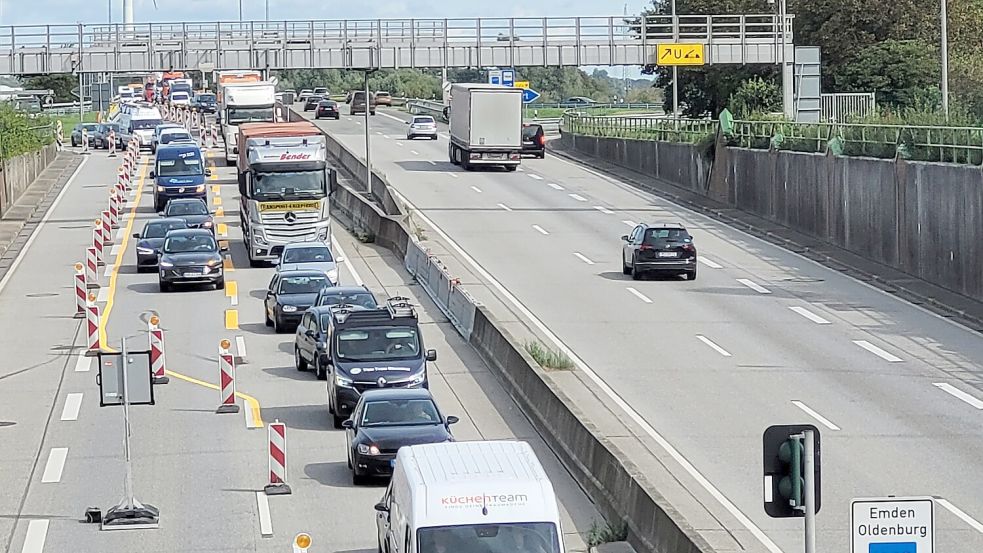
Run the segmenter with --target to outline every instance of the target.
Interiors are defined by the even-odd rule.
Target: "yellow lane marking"
[[[225,215],[224,211],[224,207],[219,207],[215,212],[215,216],[218,217],[224,217]]]
[[[228,228],[227,224],[223,223],[218,223],[216,229],[217,227],[217,232],[220,237],[227,237],[228,235]]]
[[[238,309],[227,309],[225,312],[225,326],[227,330],[239,330],[238,313]]]
[[[225,288],[226,296],[231,298],[237,296],[237,282],[233,281],[227,281]]]
[[[260,428],[264,427],[261,415],[261,407],[258,401],[251,396],[240,392],[236,392],[235,396],[242,399],[248,406],[250,410],[252,421],[252,426],[256,428]],[[219,386],[211,383],[200,380],[169,370],[165,370],[165,374],[178,379],[214,390],[220,390]]]
[[[222,205],[222,198],[218,196],[214,196],[213,199],[213,205],[218,206]]]
[[[220,248],[229,248],[229,241],[227,240],[219,240],[219,244]]]
[[[223,261],[223,268],[225,272],[234,272],[235,270],[231,255],[226,254]]]
[[[113,309],[119,269],[122,263],[127,246],[127,242],[132,233],[132,228],[136,220],[136,212],[142,197],[147,169],[147,165],[143,164],[136,185],[137,192],[130,211],[130,216],[126,226],[125,232],[123,232],[119,250],[116,257],[108,286],[108,296],[105,307],[100,318],[99,337],[103,350],[116,353],[118,351],[108,345],[107,332],[106,330],[111,313]]]
[[[221,189],[220,185],[212,185],[212,193],[216,195],[221,195]]]

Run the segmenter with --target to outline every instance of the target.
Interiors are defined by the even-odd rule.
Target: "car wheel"
[[[79,146],[79,142],[74,139],[73,138],[71,142],[73,147],[77,147]]]
[[[163,281],[159,281],[159,288],[160,292],[165,293],[167,293],[171,291],[171,284]]]
[[[278,334],[283,332],[283,325],[278,315],[274,315],[273,322],[273,326],[274,332]]]
[[[512,172],[516,171],[518,169],[518,165],[507,165],[505,167],[507,171]]]
[[[335,406],[335,412],[332,414],[333,418],[333,422],[334,428],[338,429],[342,429],[342,423],[348,418],[337,414],[338,409]]]
[[[633,256],[632,263],[630,268],[630,272],[633,280],[640,280],[642,275],[638,270],[635,264],[635,260]]]
[[[269,315],[266,311],[265,305],[264,307],[264,313],[265,325],[268,327],[272,327],[273,323],[269,316]]]
[[[224,277],[222,278],[216,282],[215,287],[216,290],[221,290],[225,289],[225,281]]]
[[[539,159],[545,159],[545,152],[543,152],[538,155]]]
[[[352,456],[351,452],[351,448],[348,448],[347,462],[348,468],[353,470]],[[381,553],[381,547],[380,545],[379,550]]]
[[[686,275],[687,280],[696,280],[697,276],[697,271],[695,268],[692,270],[687,272]]]
[[[295,366],[298,371],[306,371],[308,367],[306,360],[304,360],[300,353],[299,348],[295,348]]]
[[[631,267],[626,264],[624,258],[624,254],[623,257],[622,261],[623,267],[623,273],[624,275],[628,275],[632,273]]]
[[[327,374],[325,368],[321,364],[319,358],[315,358],[314,366],[316,378],[319,380],[327,380]]]
[[[334,403],[333,399],[334,395],[329,385],[327,388],[327,398],[328,408],[329,414],[333,415],[335,412]]]

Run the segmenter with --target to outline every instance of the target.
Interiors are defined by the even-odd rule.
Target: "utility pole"
[[[678,67],[673,65],[672,70],[673,74],[672,81],[673,111],[673,119],[676,120],[679,116],[678,74]],[[678,19],[676,9],[676,0],[672,0],[671,5],[671,9],[673,20],[673,42],[678,44],[679,38],[679,30]]]
[[[804,517],[805,521],[804,528],[805,553],[816,553],[815,511],[816,497],[815,468],[815,433],[808,428],[802,431],[804,442],[803,468],[805,485],[804,496]]]
[[[243,9],[242,0],[239,0],[239,21],[242,22],[243,20]]]
[[[269,23],[269,0],[265,0],[265,21]]]
[[[947,20],[947,0],[940,0],[941,36],[941,55],[942,77],[941,85],[942,101],[944,116],[947,122],[949,118],[949,97],[948,74],[948,43]]]
[[[377,68],[367,68],[364,73],[364,90],[365,110],[364,114],[365,140],[366,182],[366,190],[371,193],[372,187],[372,170],[371,153],[370,126],[370,114],[372,109],[372,105],[369,87],[369,75],[377,71]],[[351,102],[354,106],[354,97]]]

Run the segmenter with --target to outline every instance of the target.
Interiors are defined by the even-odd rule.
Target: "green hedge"
[[[10,104],[2,103],[0,107],[0,159],[9,159],[23,154],[37,151],[54,141],[51,121],[45,116],[30,117],[26,114],[15,110]],[[66,134],[71,131],[67,129]]]

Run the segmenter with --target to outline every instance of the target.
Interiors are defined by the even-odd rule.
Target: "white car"
[[[169,100],[170,104],[174,106],[190,106],[191,102],[191,98],[189,93],[182,91],[175,91],[170,93]]]
[[[406,122],[409,126],[407,130],[406,138],[411,140],[417,137],[426,137],[432,140],[437,140],[437,127],[435,119],[431,116],[418,116],[413,117],[412,121]]]

